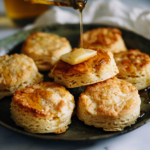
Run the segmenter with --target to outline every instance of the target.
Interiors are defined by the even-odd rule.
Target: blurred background
[[[40,4],[29,6],[32,5],[27,2],[23,2],[23,0],[0,0],[0,39],[2,39],[21,30],[23,27],[29,24],[32,24],[35,20],[35,19],[46,11],[52,7],[49,6]],[[141,7],[146,8],[144,9],[150,8],[150,0],[118,0],[127,5],[129,6],[127,7],[134,7],[135,4],[140,6]],[[61,9],[67,9],[70,11],[74,10],[71,8],[65,8],[67,7]],[[88,0],[88,2],[91,1],[99,1],[97,0]],[[25,7],[20,7],[20,5],[22,5]],[[104,0],[107,1],[111,1],[109,0]],[[25,8],[27,7],[28,9]],[[14,12],[16,13],[11,13]],[[24,19],[19,19],[22,18]],[[92,9],[94,9],[93,7]]]

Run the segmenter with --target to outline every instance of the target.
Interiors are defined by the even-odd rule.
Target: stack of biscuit
[[[55,82],[43,82],[29,86],[24,89],[15,92],[11,105],[11,113],[13,119],[17,125],[23,127],[26,131],[34,133],[61,133],[65,132],[71,122],[71,117],[75,107],[74,96],[67,90],[63,86],[69,89],[72,88],[76,88],[86,86],[85,90],[80,95],[77,104],[76,113],[79,119],[88,125],[101,128],[106,131],[121,131],[126,127],[135,123],[140,113],[140,107],[141,101],[138,92],[138,90],[142,89],[150,85],[149,78],[150,80],[150,75],[147,70],[149,69],[150,63],[150,59],[148,55],[144,54],[137,50],[132,50],[128,51],[121,36],[121,31],[115,28],[99,28],[87,32],[83,34],[84,48],[86,49],[96,51],[96,55],[81,62],[74,65],[68,63],[60,59],[63,53],[71,52],[71,47],[67,39],[56,36],[56,35],[38,32],[30,36],[24,44],[22,50],[22,52],[32,58],[35,62],[39,70],[42,71],[52,69],[48,76],[53,78]],[[47,43],[54,43],[49,49]],[[144,83],[139,81],[144,78]],[[68,53],[68,57],[71,55]]]
[[[71,118],[74,110],[75,104],[73,95],[67,90],[63,86],[59,85],[54,82],[40,82],[43,80],[39,80],[39,82],[34,82],[31,84],[27,84],[28,86],[22,88],[17,89],[13,96],[11,104],[11,117],[18,126],[23,127],[27,131],[33,133],[55,133],[57,134],[65,132],[71,122]],[[30,59],[36,64],[37,68],[32,68],[32,63],[28,67],[28,61],[27,66],[21,66],[26,69],[26,75],[28,76],[28,82],[31,80],[35,81],[33,77],[32,79],[32,74],[27,73],[32,69],[32,73],[36,69],[36,71],[46,71],[52,69],[59,59],[62,54],[66,53],[71,51],[71,47],[69,41],[64,37],[60,37],[57,35],[48,33],[40,32],[36,32],[28,37],[23,45],[22,50],[22,54],[21,55],[25,56]],[[27,60],[24,60],[25,64]],[[16,62],[17,67],[19,66]],[[6,74],[5,77],[9,73]],[[14,70],[14,68],[11,69]]]
[[[125,46],[124,42],[121,36],[121,32],[117,29],[106,28],[102,29],[96,29],[88,32],[84,34],[84,48],[91,49],[97,51],[97,55],[81,63],[75,65],[71,65],[61,60],[59,60],[50,73],[49,76],[54,78],[54,81],[59,84],[63,85],[68,88],[72,88],[84,86],[87,86],[84,91],[80,94],[79,99],[77,105],[76,113],[79,119],[88,125],[97,127],[102,128],[106,131],[121,131],[126,127],[134,124],[138,117],[140,113],[140,107],[141,101],[139,96],[138,91],[132,84],[122,80],[115,77],[119,72],[112,53],[119,52],[121,51],[126,52],[127,50]],[[105,37],[100,39],[99,33]],[[90,45],[91,47],[87,47]]]

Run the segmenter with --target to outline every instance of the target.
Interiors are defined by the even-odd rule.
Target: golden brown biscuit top
[[[1,56],[0,59],[0,83],[6,85],[12,85],[16,83],[20,82],[25,78],[30,77],[31,73],[36,72],[38,71],[36,66],[35,65],[34,61],[30,58],[23,54],[14,54],[9,56],[7,55]]]
[[[138,92],[136,88],[129,83],[122,80],[120,80],[115,77],[105,81],[94,84],[86,87],[86,88],[82,94],[80,95],[80,99],[78,100],[82,100],[83,103],[87,110],[94,114],[97,115],[105,116],[116,117],[119,115],[121,115],[133,108],[138,104],[140,103],[140,99],[138,96]]]
[[[62,72],[60,73],[67,75],[65,74],[69,75],[69,74],[71,75],[77,73],[95,72],[97,72],[102,66],[104,67],[109,61],[110,63],[110,58],[109,53],[111,53],[111,52],[103,50],[99,48],[95,48],[89,47],[89,49],[96,50],[98,54],[93,57],[79,64],[73,65],[71,65],[63,61],[59,60],[59,61],[56,65],[53,70],[54,75],[56,71],[57,72]]]
[[[54,82],[42,82],[38,84],[34,84],[33,86],[27,86],[25,89],[16,91],[14,94],[13,98],[13,102],[18,104],[21,107],[27,108],[31,111],[38,114],[45,115],[50,115],[63,111],[67,111],[68,108],[70,104],[67,104],[71,102],[74,103],[73,98],[73,97],[63,86],[59,85]]]
[[[48,55],[52,54],[50,53],[51,51],[59,49],[66,46],[66,43],[68,46],[68,42],[69,43],[67,39],[63,37],[59,37],[58,35],[47,33],[41,32],[37,32],[33,34],[28,37],[24,44],[22,49],[23,53],[25,53],[31,55]]]
[[[119,71],[121,74],[136,73],[134,72],[139,71],[145,68],[146,68],[146,66],[150,64],[150,59],[149,55],[146,54],[141,52],[140,51],[136,49],[137,50],[130,50],[126,52],[115,53],[114,56],[114,58],[116,62],[118,69],[119,67]]]
[[[121,31],[115,28],[99,28],[95,29],[88,31],[83,34],[83,42],[87,43],[88,45],[97,44],[101,44],[103,46],[108,46],[112,44],[118,40],[118,37],[117,36],[122,34]]]

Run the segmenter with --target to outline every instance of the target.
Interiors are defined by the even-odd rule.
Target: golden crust
[[[17,103],[20,107],[27,110],[27,109],[33,113],[46,116],[46,115],[50,115],[56,111],[56,112],[59,111],[64,108],[66,104],[67,105],[64,100],[59,99],[54,96],[55,92],[63,99],[68,97],[68,95],[72,97],[70,93],[62,86],[57,84],[58,83],[52,82],[40,82],[39,84],[35,84],[31,86],[27,86],[25,89],[16,91],[13,96],[13,103]],[[48,105],[57,103],[57,106],[52,109],[47,110],[47,105],[42,105],[42,101],[41,99],[45,100],[43,101],[48,101],[49,104]],[[57,102],[58,101],[60,102]]]
[[[137,71],[143,70],[147,65],[150,65],[150,59],[149,55],[148,55],[144,53],[140,52],[140,50],[136,49],[134,50],[129,50],[126,52],[115,53],[114,56],[116,62],[118,67],[119,67],[119,69],[122,74],[123,71],[123,74],[134,73]]]
[[[115,77],[102,82],[87,86],[83,93],[80,96],[78,101],[77,110],[77,114],[80,120],[84,121],[85,123],[89,125],[93,125],[97,127],[101,127],[106,130],[109,131],[116,131],[123,130],[124,127],[129,126],[133,123],[134,123],[138,116],[140,112],[140,107],[141,101],[137,90],[132,84],[128,83],[125,81],[118,79]],[[118,125],[113,125],[114,122],[119,122]],[[125,121],[121,123],[121,120]],[[127,122],[132,122],[131,124]],[[133,115],[136,114],[135,116]]]
[[[136,49],[137,50],[130,50],[126,52],[115,53],[114,56],[114,58],[116,62],[117,66],[119,70],[118,78],[125,80],[131,83],[139,90],[143,89],[149,86],[150,84],[150,71],[149,73],[150,65],[150,58],[148,54],[143,53]]]
[[[65,132],[68,127],[67,127],[71,122],[71,117],[73,112],[74,106],[75,108],[74,98],[63,86],[59,85],[54,82],[40,82],[42,83],[31,85],[33,86],[27,86],[25,89],[16,91],[12,99],[11,108],[12,119],[14,120],[17,125],[22,127],[29,132],[36,133],[48,133],[52,132],[57,134],[60,133]],[[29,123],[28,119],[31,120]]]
[[[109,50],[113,52],[126,51],[127,49],[121,36],[122,34],[120,30],[115,28],[99,28],[95,29],[88,31],[83,34],[83,38],[84,48],[87,48],[89,46],[103,48],[107,50]]]
[[[22,53],[26,54],[27,55],[32,58],[35,62],[39,70],[43,71],[44,70],[48,70],[52,68],[60,58],[61,55],[67,53],[71,51],[71,47],[69,42],[66,38],[62,37],[59,37],[58,35],[47,33],[41,32],[37,32],[29,36],[28,37],[24,44],[22,48]]]
[[[62,129],[54,131],[55,134],[59,134],[64,132],[69,128],[67,127],[63,127]]]
[[[69,88],[77,87],[92,84],[98,82],[103,81],[114,76],[118,73],[118,70],[114,61],[112,53],[110,51],[102,50],[103,49],[89,47],[89,49],[95,50],[97,51],[97,55],[79,64],[73,65],[71,65],[67,63],[60,60],[54,67],[49,75],[50,77],[52,76],[54,77],[54,81]]]
[[[111,60],[109,54],[110,56],[110,52],[108,51],[102,50],[104,49],[90,47],[87,49],[91,49],[97,51],[97,55],[96,55],[93,57],[79,64],[73,65],[71,65],[61,60],[59,61],[55,67],[55,69],[53,71],[54,75],[55,73],[56,72],[60,72],[65,75],[70,75],[79,73],[83,74],[89,72],[95,72],[101,68],[101,66],[106,65],[109,63],[110,63]]]
[[[80,100],[82,100],[84,105],[85,106],[89,107],[89,106],[84,96],[85,95],[87,96],[98,105],[97,108],[97,114],[101,116],[107,116],[114,117],[124,115],[121,113],[127,113],[127,111],[131,111],[132,107],[133,109],[135,104],[136,104],[135,100],[133,100],[130,102],[130,106],[127,102],[136,94],[137,94],[137,90],[130,84],[122,80],[120,80],[115,77],[102,82],[101,82],[91,85],[87,86],[87,87],[80,97]],[[116,98],[119,97],[119,100],[117,101],[116,102]],[[115,93],[117,94],[119,95],[115,95]],[[140,102],[138,101],[137,101],[138,103]],[[119,106],[120,104],[120,108]]]
[[[37,83],[43,80],[43,75],[42,75],[39,73],[37,68],[33,60],[25,55],[23,54],[14,54],[9,56],[7,55],[1,56],[0,59],[0,75],[1,73],[0,80],[0,89],[2,92],[0,95],[3,94],[3,91],[7,91],[11,94],[12,94],[18,89],[23,88],[27,85],[31,85],[32,84]]]

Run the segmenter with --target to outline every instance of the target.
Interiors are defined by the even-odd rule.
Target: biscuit
[[[71,47],[69,41],[64,37],[60,37],[57,35],[48,33],[40,32],[36,32],[28,37],[23,45],[22,49],[22,53],[23,53],[32,58],[35,62],[37,66],[40,71],[44,71],[52,69],[53,67],[60,58],[60,56],[71,51]]]
[[[0,99],[6,96],[12,95],[17,89],[21,89],[26,87],[24,86],[35,84],[33,83],[38,83],[41,81],[43,81],[43,75],[40,74],[33,60],[27,56],[23,54],[15,54],[8,56],[9,55],[5,55],[0,57]]]
[[[117,77],[131,83],[139,90],[141,90],[149,86],[150,86],[150,59],[149,55],[146,54],[141,52],[138,50],[130,50],[126,52],[122,52],[114,54],[114,56],[117,66],[119,70],[119,74],[118,72]]]
[[[103,128],[103,130],[108,131],[121,131],[126,127],[132,125],[130,124],[134,124],[140,113],[140,107],[141,101],[136,88],[131,84],[125,81],[118,79],[115,77],[102,82],[87,86],[83,93],[82,92],[80,96],[77,105],[77,115],[79,119],[79,120],[84,121],[85,124],[99,128]]]
[[[121,35],[122,35],[121,31],[119,29],[113,28],[98,28],[96,29],[95,29],[88,31],[83,34],[83,44],[84,46],[82,47],[87,48],[88,46],[97,47],[95,48],[100,48],[104,49],[109,50],[114,53],[114,52],[127,51],[127,49]]]
[[[95,50],[97,51],[97,55],[79,64],[73,65],[71,65],[63,61],[59,60],[59,61],[52,70],[50,74],[49,75],[50,77],[54,77],[54,80],[55,82],[65,86],[68,88],[71,88],[83,86],[91,84],[98,82],[103,81],[114,76],[118,73],[118,68],[117,68],[114,60],[113,55],[110,51],[104,50],[97,48],[95,48],[89,47],[89,49]]]
[[[65,132],[71,122],[71,118],[75,105],[74,98],[64,87],[53,82],[40,82],[42,83],[31,85],[33,86],[27,86],[25,89],[16,91],[12,99],[11,108],[11,116],[14,121],[18,126],[22,127],[27,131],[33,133],[61,133]]]

